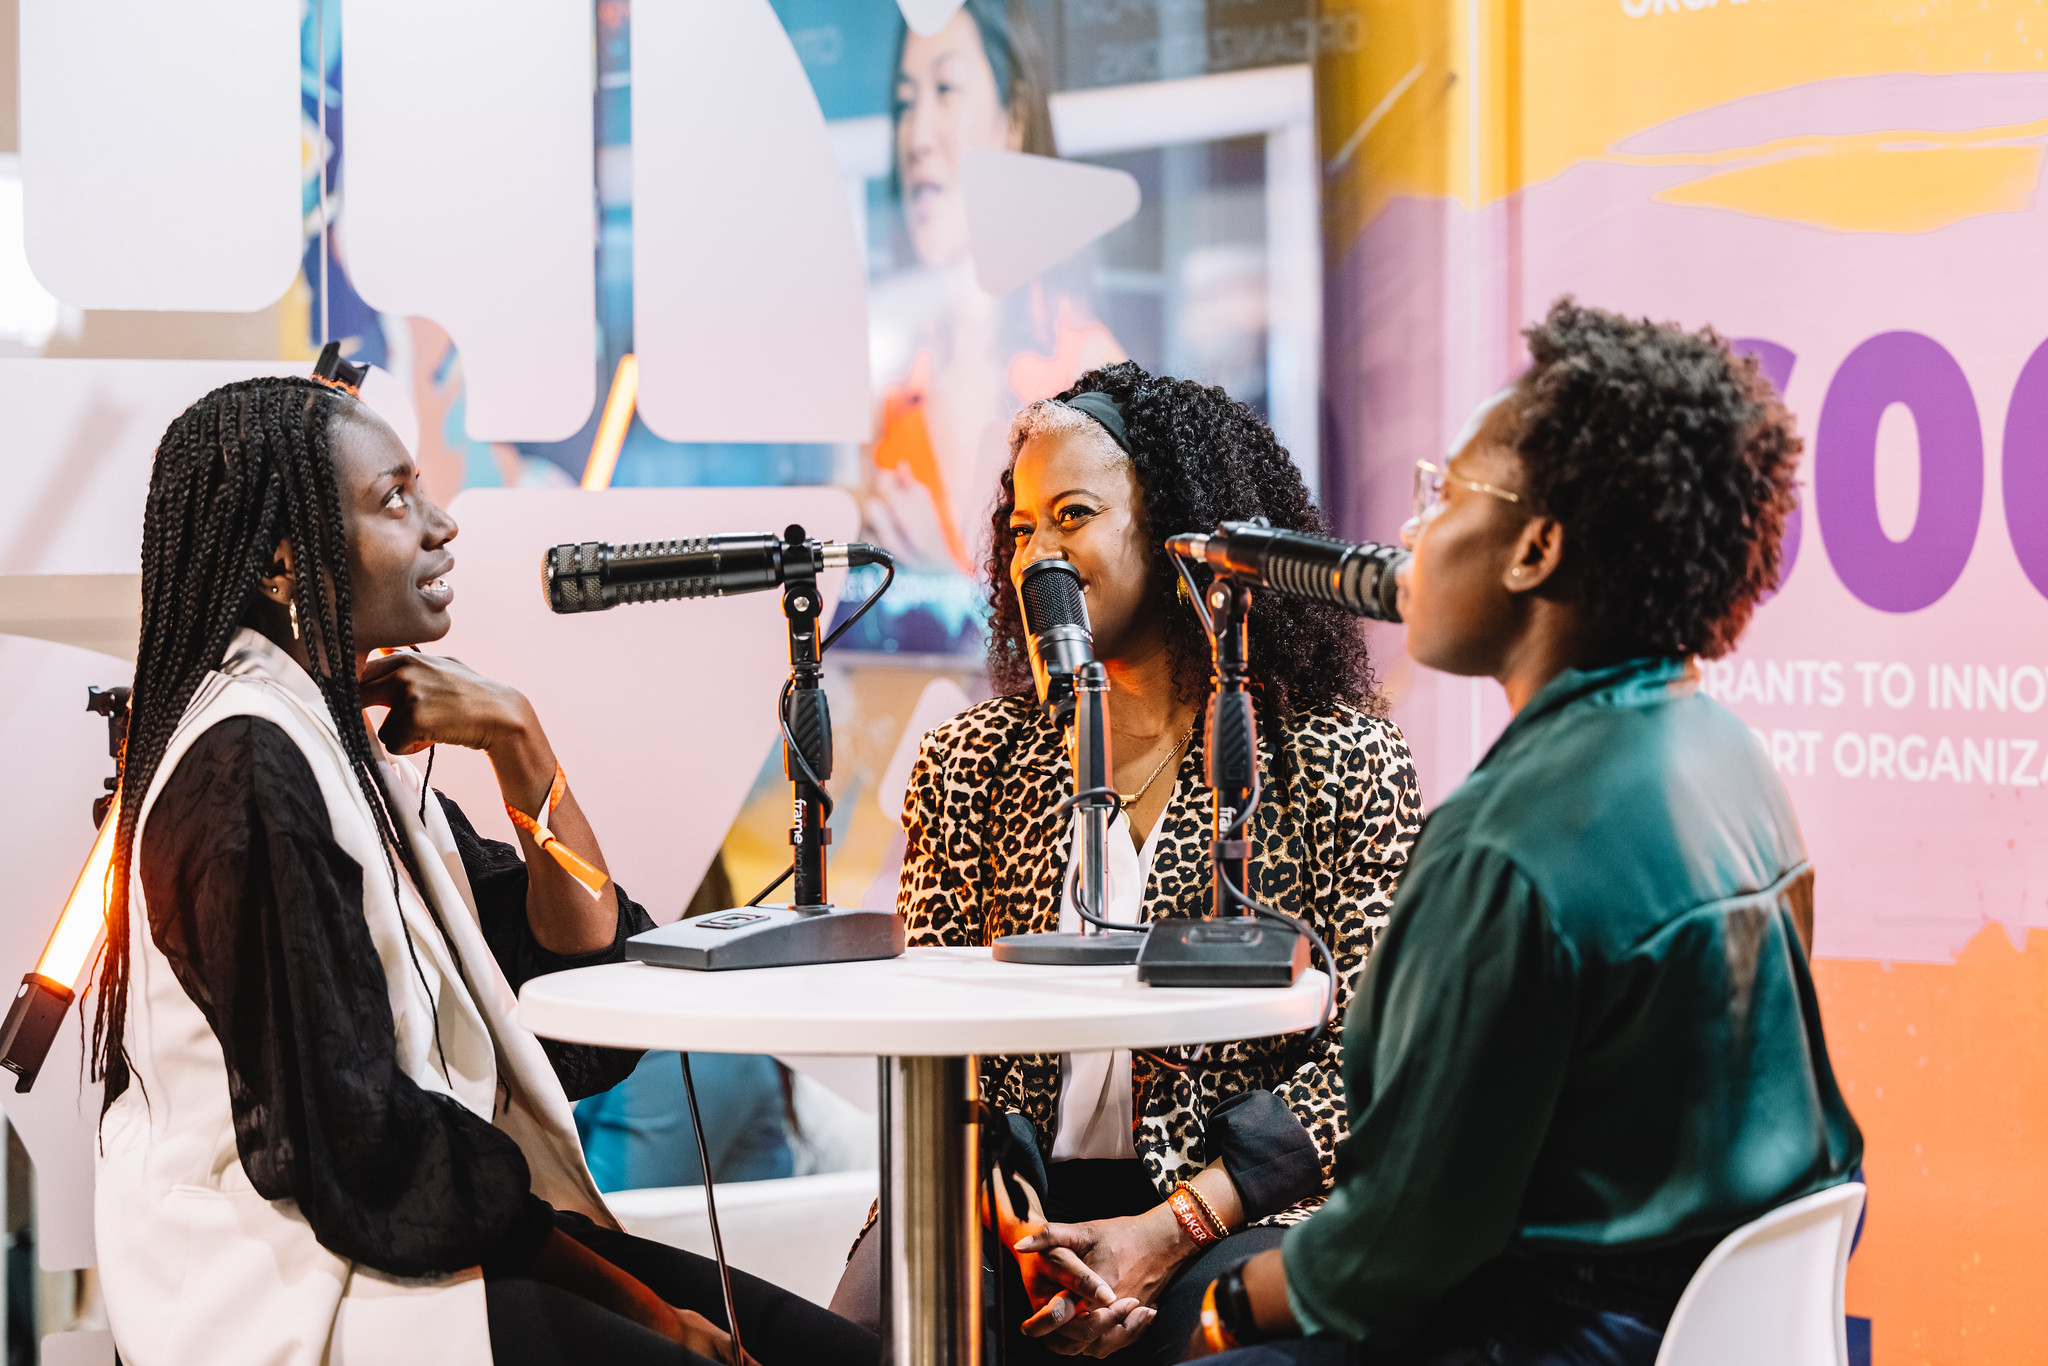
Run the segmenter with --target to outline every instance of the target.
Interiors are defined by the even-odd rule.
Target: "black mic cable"
[[[679,1053],[687,1103],[701,1169],[716,1262],[718,1267],[732,1351],[730,1366],[740,1366],[747,1360],[742,1344],[729,1270],[716,1208],[711,1160],[703,1129],[688,1050]]]
[[[1027,650],[1041,707],[1055,726],[1075,728],[1073,757],[1077,790],[1060,803],[1055,814],[1062,816],[1082,808],[1108,808],[1105,828],[1123,813],[1123,803],[1107,771],[1099,771],[1108,750],[1106,723],[1100,709],[1108,687],[1093,653],[1092,631],[1078,570],[1063,557],[1048,557],[1031,562],[1021,571],[1017,590]],[[1082,887],[1081,859],[1071,854],[1063,884],[1080,920],[1104,931],[1143,932],[1146,924],[1113,921]],[[1106,728],[1093,736],[1081,733],[1085,723]],[[1096,702],[1092,709],[1080,706],[1083,691]]]
[[[1304,1053],[1313,1053],[1335,1011],[1338,968],[1326,943],[1305,917],[1298,917],[1253,899],[1229,877],[1220,860],[1213,869],[1230,904],[1276,922],[1307,938],[1322,958],[1328,973],[1323,1011],[1303,1046]],[[1167,543],[1175,552],[1173,561],[1205,630],[1213,635],[1213,621],[1205,603],[1205,597],[1186,565],[1186,559],[1192,558],[1174,544],[1191,538],[1177,537]],[[1249,800],[1233,821],[1224,838],[1235,840],[1245,838],[1263,792],[1254,756]]]
[[[715,1177],[702,1123],[688,1051],[680,1051],[679,1057],[693,1134],[700,1161],[710,1229],[731,1342],[731,1366],[741,1366],[746,1360],[715,1199]],[[823,638],[818,650],[821,657],[876,604],[892,584],[896,571],[892,555],[873,546],[860,546],[871,555],[861,563],[880,563],[884,568],[883,582],[859,604],[858,608]],[[785,679],[778,701],[778,716],[787,751],[791,754],[819,795],[829,820],[833,801],[810,768],[791,727],[788,706],[793,684]],[[746,903],[749,907],[759,904],[794,874],[796,865],[793,859],[789,867]]]
[[[820,658],[873,607],[892,585],[897,570],[893,558],[889,553],[876,547],[863,545],[859,548],[872,553],[872,557],[863,563],[880,563],[884,569],[883,580],[848,617],[826,635],[819,647]],[[785,679],[778,700],[778,717],[788,753],[792,755],[806,778],[817,790],[828,822],[834,808],[833,800],[818,777],[813,773],[793,732],[789,715],[789,702],[792,691],[792,681]],[[749,906],[758,905],[794,875],[795,860],[786,869],[745,904]]]

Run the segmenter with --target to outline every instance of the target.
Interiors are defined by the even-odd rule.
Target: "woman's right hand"
[[[1018,1243],[1038,1234],[1048,1226],[1034,1189],[1021,1182],[1026,1208],[1020,1212],[1015,1207],[1009,1191],[1010,1179],[999,1168],[989,1186],[991,1219],[1004,1245],[1012,1250],[1035,1321],[1057,1327],[1083,1315],[1115,1308],[1119,1319],[1139,1307],[1135,1299],[1120,1303],[1111,1285],[1077,1255],[1062,1246],[1042,1253],[1016,1251]]]

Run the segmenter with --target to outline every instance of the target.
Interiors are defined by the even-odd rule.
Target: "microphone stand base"
[[[686,919],[636,935],[628,939],[624,955],[630,960],[684,970],[717,971],[884,959],[902,956],[906,945],[903,923],[894,911],[762,905],[741,907]]]
[[[1151,926],[1136,962],[1138,981],[1157,987],[1285,988],[1292,985],[1309,966],[1309,940],[1284,926],[1245,916],[1193,920],[1176,918],[1162,920]]]
[[[992,947],[994,959],[999,962],[1051,966],[1127,966],[1137,962],[1146,935],[1136,932],[1105,931],[1093,933],[1045,933],[1010,935],[997,938]]]

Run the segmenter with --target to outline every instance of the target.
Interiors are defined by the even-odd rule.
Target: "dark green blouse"
[[[1470,778],[1428,818],[1350,1012],[1342,1047],[1351,1132],[1338,1151],[1335,1187],[1322,1211],[1290,1232],[1283,1247],[1291,1302],[1305,1329],[1383,1345],[1409,1335],[1446,1291],[1513,1246],[1578,1254],[1649,1249],[1722,1234],[1784,1202],[1846,1180],[1860,1162],[1863,1141],[1832,1076],[1803,941],[1810,936],[1812,874],[1785,792],[1743,722],[1697,690],[1697,674],[1684,660],[1650,659],[1558,676],[1524,707]]]

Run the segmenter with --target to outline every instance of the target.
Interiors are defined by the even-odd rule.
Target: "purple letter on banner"
[[[2002,480],[2005,515],[2012,546],[2028,579],[2039,592],[2048,597],[2048,342],[2044,342],[2030,357],[2015,384],[2008,410],[2002,450]]]
[[[1796,361],[1796,354],[1788,348],[1766,339],[1742,337],[1733,339],[1727,344],[1735,356],[1754,355],[1761,372],[1770,382],[1782,400]],[[1789,579],[1798,557],[1802,535],[1802,509],[1796,505],[1784,521],[1781,543],[1781,561],[1776,588],[1766,595],[1766,600]]]
[[[1983,486],[1982,435],[1974,398],[1959,364],[1939,344],[1922,334],[1900,331],[1871,337],[1846,358],[1830,384],[1819,422],[1815,476],[1817,513],[1835,573],[1858,599],[1879,610],[1902,613],[1920,610],[1938,601],[1955,582],[1971,554],[1980,517]],[[1919,498],[1915,527],[1904,541],[1891,541],[1879,521],[1875,474],[1876,439],[1881,415],[1893,403],[1904,403],[1914,418],[1919,444]]]

